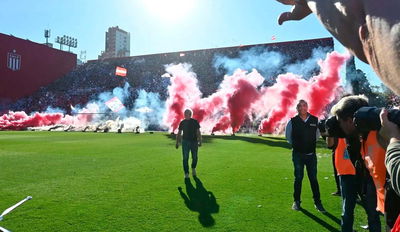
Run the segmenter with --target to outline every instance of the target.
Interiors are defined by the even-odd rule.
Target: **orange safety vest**
[[[377,196],[377,210],[384,213],[385,192],[386,174],[386,170],[384,160],[385,162],[385,155],[386,151],[381,147],[377,140],[377,131],[370,131],[366,141],[362,141],[361,154],[367,168],[374,182],[376,188]]]
[[[335,160],[334,160],[338,175],[354,175],[356,174],[354,166],[351,161],[348,152],[346,148],[347,146],[346,142],[344,138],[340,138],[339,137],[337,146],[335,150]]]

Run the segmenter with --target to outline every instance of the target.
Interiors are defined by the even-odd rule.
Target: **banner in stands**
[[[115,75],[125,77],[127,74],[127,69],[120,67],[117,66],[116,69]]]
[[[118,97],[115,97],[111,99],[104,103],[108,106],[106,107],[108,107],[114,112],[118,112],[122,109],[125,108],[123,104],[119,99]]]

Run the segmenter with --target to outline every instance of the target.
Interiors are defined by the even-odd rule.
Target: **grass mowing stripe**
[[[14,231],[193,231],[205,231],[209,230],[199,220],[199,213],[188,208],[179,192],[178,187],[186,194],[187,188],[183,178],[181,151],[174,148],[175,139],[166,133],[141,134],[85,133],[61,132],[2,132],[0,134],[0,209],[4,209],[31,194],[33,199],[6,216],[0,225]],[[293,187],[293,168],[290,148],[282,137],[261,137],[237,134],[237,136],[204,136],[204,144],[199,150],[198,176],[204,186],[196,193],[205,195],[201,191],[212,192],[219,207],[217,212],[207,214],[216,222],[211,228],[216,231],[339,231],[340,225],[336,222],[340,218],[341,208],[340,198],[331,196],[330,193],[336,191],[332,172],[330,151],[325,149],[322,140],[318,144],[318,175],[323,203],[330,214],[326,215],[320,214],[314,209],[310,187],[307,178],[303,179],[302,205],[306,211],[298,212],[291,210]],[[355,214],[355,229],[366,222],[366,215],[358,205]],[[196,187],[195,181],[191,178],[192,186]],[[192,203],[197,205],[195,196]]]

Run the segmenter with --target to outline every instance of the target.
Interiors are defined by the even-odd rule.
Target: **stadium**
[[[25,129],[44,126],[41,130],[117,131],[123,129],[121,125],[132,124],[128,127],[131,131],[139,126],[144,130],[170,130],[168,125],[162,123],[168,95],[168,86],[173,87],[166,76],[166,66],[176,64],[187,64],[191,66],[190,71],[197,75],[198,88],[203,98],[207,98],[217,91],[225,75],[232,75],[235,70],[241,68],[248,72],[255,68],[265,78],[256,88],[272,86],[276,83],[276,75],[307,63],[307,67],[303,67],[300,74],[309,79],[319,71],[317,60],[323,58],[326,52],[333,51],[333,40],[328,38],[300,41],[199,50],[141,56],[91,60],[84,64],[74,67],[76,59],[73,54],[2,34],[1,38],[7,45],[4,49],[3,54],[10,54],[14,51],[20,51],[19,59],[24,61],[17,71],[3,66],[5,77],[2,81],[2,112],[15,111],[22,111],[28,114],[35,112],[64,113],[60,120],[68,118],[66,128],[61,127],[55,120],[47,123],[29,120],[32,124],[19,125],[17,129]],[[121,92],[118,99],[123,100],[124,110],[116,112],[104,106],[106,101],[110,100],[117,91]],[[122,67],[128,71],[125,77],[117,76],[115,72],[117,67]],[[96,121],[96,125],[73,125],[73,122],[82,122],[83,120]],[[16,129],[10,121],[2,126],[3,129],[12,128]],[[243,112],[241,117],[246,118],[249,122],[249,112]],[[36,57],[29,54],[41,54],[40,65]],[[217,117],[210,122],[212,128],[218,121]],[[126,122],[114,122],[118,117],[121,121],[127,118],[131,118]],[[20,84],[28,76],[30,83]],[[176,115],[174,121],[182,119],[181,115]],[[84,109],[89,105],[97,109]],[[157,115],[148,116],[153,110]],[[189,102],[185,107],[192,107]]]

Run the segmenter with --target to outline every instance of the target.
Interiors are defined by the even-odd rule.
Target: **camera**
[[[346,137],[346,135],[342,129],[339,124],[339,122],[336,117],[337,116],[332,116],[325,120],[321,120],[321,124],[323,123],[323,125],[320,125],[319,126],[321,132],[326,132],[329,137],[333,137],[342,138]],[[321,130],[322,126],[324,131]]]
[[[381,126],[380,116],[381,108],[373,107],[362,107],[355,112],[353,118],[355,126],[360,133],[364,133],[375,130],[380,130]],[[347,136],[341,128],[337,119],[335,116],[331,116],[331,117],[325,120],[320,120],[318,127],[321,132],[326,132],[330,138],[331,137],[343,138]],[[398,125],[400,129],[400,110],[394,109],[388,110],[388,119],[392,122]]]
[[[355,126],[359,132],[368,132],[374,130],[380,130],[381,126],[380,116],[381,108],[373,107],[362,107],[354,113],[354,122]],[[400,129],[400,110],[394,109],[390,109],[388,112],[388,120],[396,124]]]
[[[319,120],[318,123],[318,128],[321,133],[325,133],[326,131],[325,122],[326,124],[326,119],[322,119],[324,120]]]

